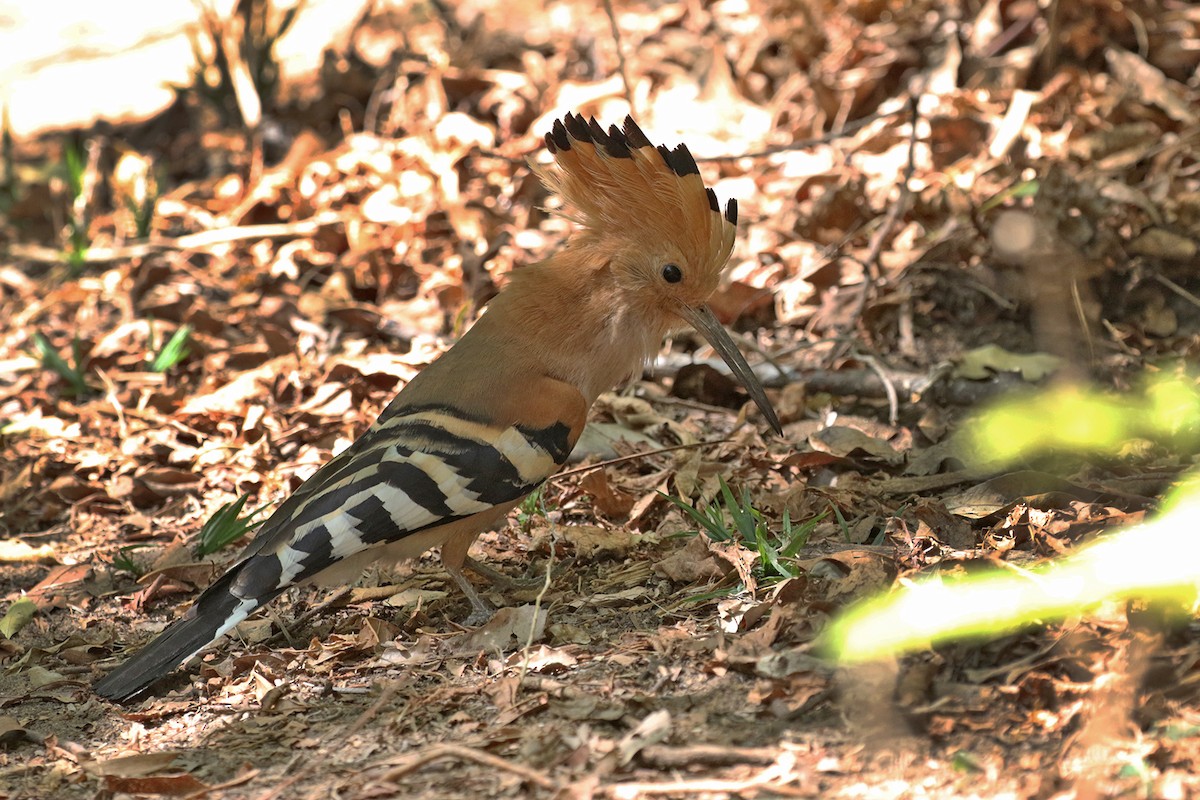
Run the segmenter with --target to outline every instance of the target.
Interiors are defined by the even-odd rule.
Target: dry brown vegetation
[[[1188,2],[734,0],[664,4],[629,1],[606,12],[587,3],[420,3],[370,12],[312,82],[280,86],[261,53],[272,29],[245,22],[269,8],[246,1],[241,21],[209,20],[229,43],[257,38],[156,118],[40,137],[6,149],[0,268],[0,558],[6,607],[28,596],[37,612],[0,640],[0,798],[181,797],[1188,797],[1200,790],[1199,628],[1124,604],[1018,635],[939,648],[886,665],[841,671],[811,652],[812,639],[845,603],[908,578],[1002,563],[1016,569],[1069,552],[1100,531],[1142,517],[1194,458],[1167,443],[1134,443],[1118,457],[1040,459],[1000,473],[964,465],[948,443],[970,408],[1042,377],[1047,354],[1058,373],[1125,389],[1146,369],[1173,370],[1200,349],[1200,12]],[[450,344],[512,271],[551,252],[565,232],[525,164],[554,118],[569,110],[617,123],[630,109],[648,132],[690,146],[718,195],[741,203],[742,235],[714,307],[760,365],[787,432],[774,439],[693,336],[671,341],[643,379],[600,400],[580,464],[641,455],[559,477],[476,550],[509,575],[552,573],[547,586],[487,591],[504,609],[479,631],[457,627],[468,611],[434,559],[370,573],[350,592],[294,591],[145,701],[121,708],[93,697],[89,684],[181,611],[238,548],[196,558],[197,532],[220,506],[248,494],[247,509],[276,503],[365,428],[401,385]],[[780,577],[747,542],[709,540],[663,493],[705,506],[726,480],[780,536],[783,513],[812,532]],[[154,365],[168,339],[183,329],[187,353]],[[38,352],[37,336],[67,364],[57,373]]]

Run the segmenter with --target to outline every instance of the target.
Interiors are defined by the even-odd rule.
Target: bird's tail
[[[115,701],[125,701],[141,693],[166,674],[196,654],[215,639],[231,629],[253,612],[279,594],[281,589],[262,597],[242,598],[233,593],[233,587],[240,571],[236,566],[206,589],[184,616],[162,631],[157,638],[94,685],[97,694]]]

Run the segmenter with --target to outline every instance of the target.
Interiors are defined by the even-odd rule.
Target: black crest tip
[[[720,208],[718,199],[713,189],[709,188],[705,189],[710,208],[713,212],[720,213]]]
[[[608,135],[593,116],[588,122],[588,127],[592,141],[599,145],[608,145]]]
[[[582,117],[569,112],[564,116],[565,130],[576,140],[582,142],[591,142],[592,138],[587,125]]]
[[[552,139],[558,150],[569,151],[571,148],[570,138],[566,129],[561,121],[556,120],[549,135]]]
[[[653,146],[648,138],[636,123],[631,116],[626,116],[624,123],[624,133],[626,141],[629,147],[637,149]]]
[[[617,127],[614,125],[609,128],[607,141],[605,144],[605,149],[608,155],[619,158],[631,158],[632,156],[625,137]]]
[[[736,199],[731,198],[727,203],[725,211],[725,219],[732,225],[737,226],[738,207]]]
[[[660,144],[657,148],[667,166],[679,177],[685,177],[692,174],[699,174],[699,168],[685,145],[681,144],[672,150]]]
[[[675,149],[671,151],[671,164],[672,168],[681,178],[692,174],[699,175],[700,171],[695,161],[690,152],[684,144],[679,144]]]

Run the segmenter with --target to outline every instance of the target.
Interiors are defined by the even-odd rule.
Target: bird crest
[[[704,185],[694,158],[683,143],[673,149],[653,145],[631,117],[625,117],[623,130],[613,125],[607,131],[593,118],[589,120],[568,112],[562,120],[556,120],[545,141],[555,163],[545,166],[531,163],[531,167],[550,191],[557,193],[567,205],[562,214],[583,227],[582,238],[594,240],[616,233],[625,238],[643,236],[647,242],[668,239],[694,265],[715,277],[727,262],[736,237],[737,201],[730,199],[723,212],[714,191]]]

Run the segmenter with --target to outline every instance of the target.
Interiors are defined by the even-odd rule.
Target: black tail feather
[[[206,590],[184,616],[169,626],[154,640],[94,685],[94,691],[99,695],[120,702],[128,700],[141,693],[265,603],[270,601],[278,592],[258,599],[254,605],[248,606],[229,590],[240,571],[234,567]]]

